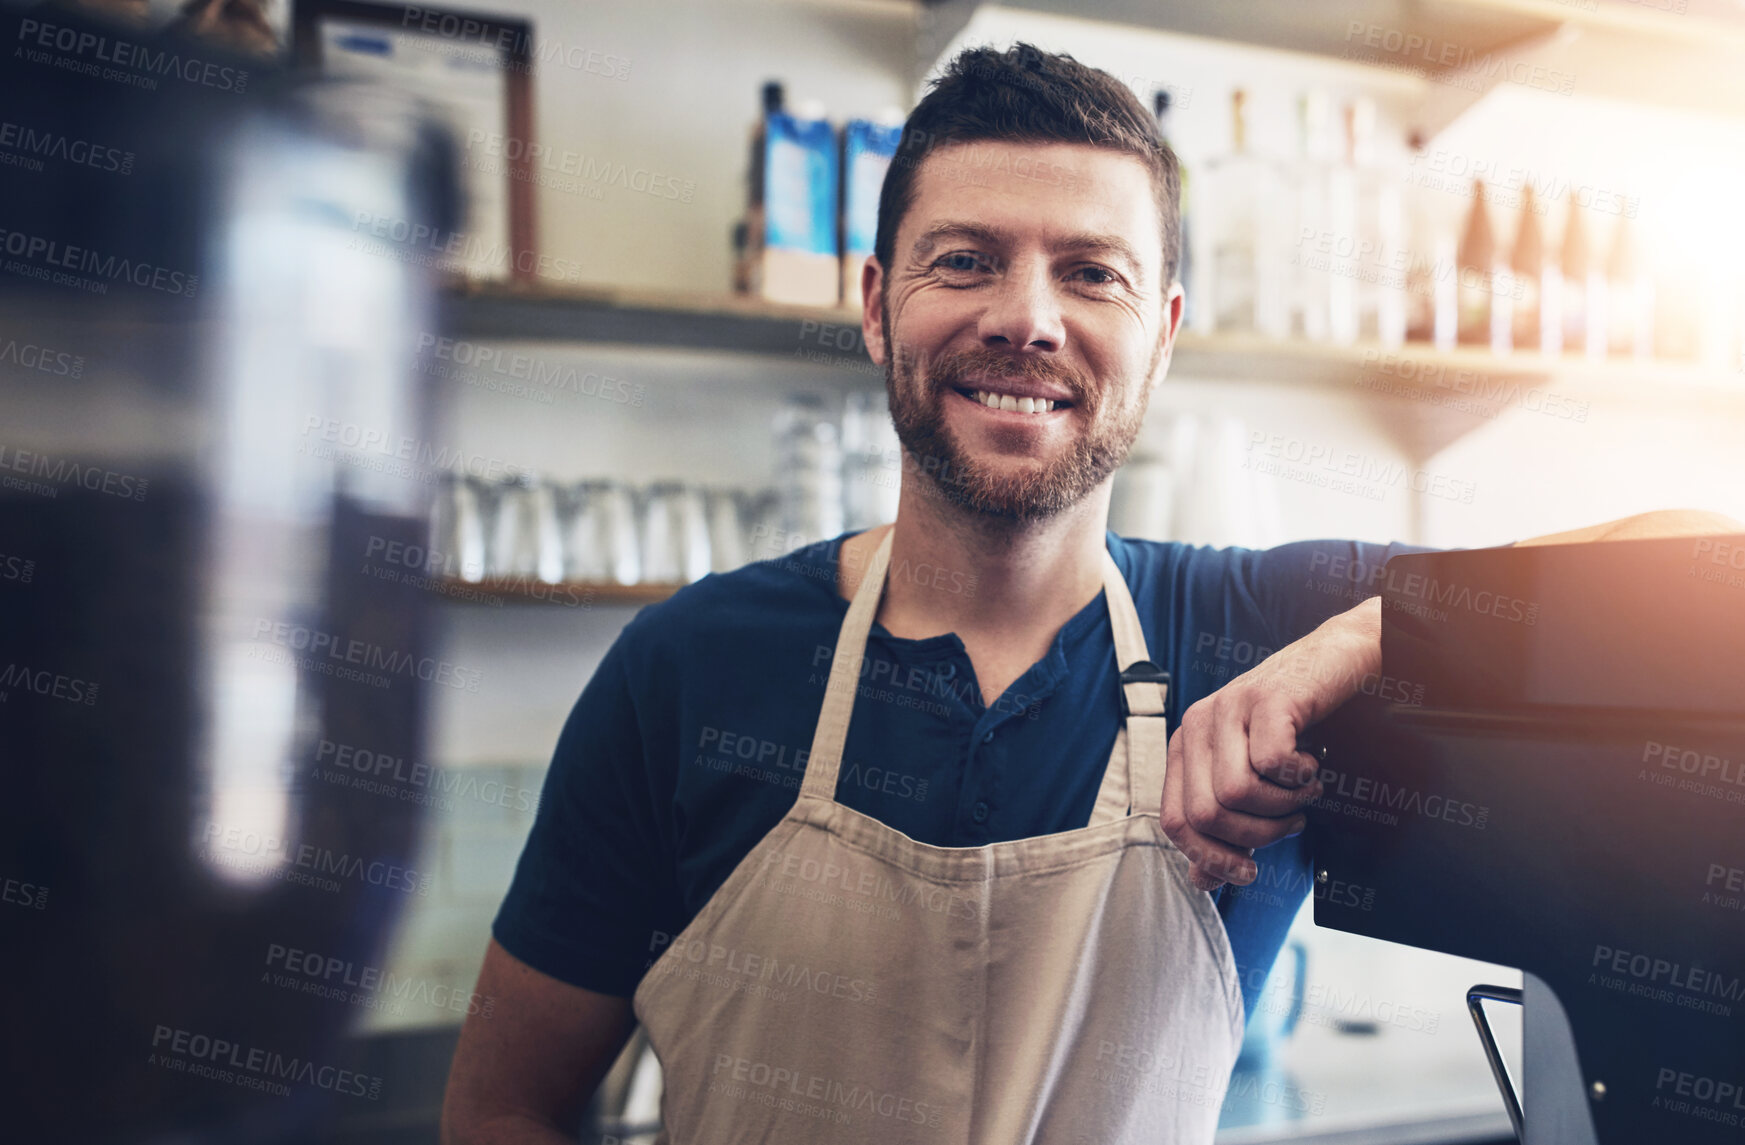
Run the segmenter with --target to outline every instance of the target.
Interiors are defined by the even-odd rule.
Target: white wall
[[[531,18],[540,49],[565,59],[574,47],[630,62],[624,79],[552,61],[536,65],[534,86],[534,139],[549,148],[695,182],[695,196],[689,204],[609,185],[600,200],[548,186],[538,193],[540,250],[581,264],[581,280],[587,284],[697,291],[726,291],[730,285],[730,228],[743,209],[750,129],[760,112],[760,89],[765,79],[785,80],[790,105],[808,97],[822,100],[833,120],[872,115],[888,105],[909,106],[904,75],[913,55],[909,6],[873,0],[659,0],[645,4],[595,0],[481,0],[464,8]]]
[[[607,51],[633,61],[625,81],[549,65],[537,74],[537,138],[546,145],[672,172],[698,184],[689,206],[613,189],[600,202],[547,191],[540,198],[543,249],[582,262],[591,283],[701,291],[727,288],[728,229],[742,207],[746,139],[764,78],[786,78],[791,98],[820,97],[837,117],[912,104],[910,6],[891,2],[611,4],[481,1],[481,9],[531,15],[542,39]],[[1142,444],[1164,450],[1173,413],[1238,415],[1251,430],[1291,435],[1471,481],[1478,491],[1471,506],[1428,500],[1420,540],[1445,546],[1488,544],[1665,505],[1694,505],[1745,515],[1745,466],[1738,417],[1597,406],[1582,426],[1514,409],[1432,459],[1411,458],[1357,386],[1317,391],[1176,376],[1169,378],[1155,399]],[[667,476],[756,486],[770,481],[769,423],[782,392],[805,388],[840,395],[847,384],[879,387],[876,374],[826,378],[798,361],[540,344],[521,351],[640,384],[647,399],[640,408],[568,394],[549,405],[452,381],[442,386],[446,442],[566,479],[607,473],[638,481]],[[1324,85],[1337,101],[1367,90],[1396,127],[1418,82],[1326,60],[988,9],[963,33],[962,41],[1027,38],[1129,77],[1144,99],[1158,83],[1177,90],[1176,142],[1190,169],[1226,145],[1229,89],[1239,78],[1251,91],[1256,149],[1287,152],[1298,89]],[[536,786],[567,711],[629,610],[444,606],[444,656],[487,669],[488,690],[436,708],[431,755],[444,766],[518,775]],[[462,808],[438,821],[427,861],[450,875],[443,901],[423,906],[399,935],[395,970],[467,985],[476,971],[488,922],[531,819]],[[1505,92],[1491,96],[1438,145],[1556,162],[1578,180],[1625,181],[1647,165],[1592,128],[1595,107],[1566,98]],[[1413,539],[1411,507],[1398,487],[1376,501],[1273,477],[1282,540],[1338,535],[1378,541]],[[1697,148],[1712,126],[1666,136],[1670,157]],[[1651,201],[1673,204],[1676,188],[1643,181],[1644,226]],[[450,1014],[370,1017],[375,1026],[451,1020]],[[1653,133],[1654,118],[1633,117],[1632,138]],[[1520,123],[1546,124],[1543,137],[1521,133]]]

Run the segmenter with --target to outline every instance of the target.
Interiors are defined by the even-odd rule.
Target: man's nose
[[[1061,310],[1049,267],[1020,261],[1009,264],[983,296],[989,301],[979,324],[978,333],[983,346],[1023,350],[1028,349],[1058,351],[1064,346],[1064,331]]]

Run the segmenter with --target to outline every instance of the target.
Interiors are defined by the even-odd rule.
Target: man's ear
[[[1172,358],[1174,345],[1181,328],[1182,317],[1185,311],[1185,292],[1180,282],[1171,283],[1163,303],[1159,337],[1156,353],[1157,368],[1153,372],[1154,376],[1148,382],[1154,387],[1166,373]]]
[[[1165,347],[1166,354],[1172,349],[1175,338],[1181,331],[1181,323],[1185,310],[1185,290],[1179,282],[1173,282],[1164,302],[1166,334],[1169,345]]]
[[[876,256],[868,256],[862,268],[861,285],[863,307],[862,322],[863,341],[873,363],[882,366],[886,364],[888,349],[885,344],[882,320],[884,282],[883,269]]]

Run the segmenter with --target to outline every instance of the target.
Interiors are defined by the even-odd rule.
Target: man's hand
[[[1190,860],[1194,885],[1211,892],[1224,882],[1247,886],[1257,875],[1253,851],[1303,830],[1302,806],[1320,796],[1319,761],[1297,747],[1301,733],[1354,696],[1367,675],[1381,672],[1381,600],[1374,596],[1281,650],[1188,709],[1170,740],[1160,823],[1165,833]]]

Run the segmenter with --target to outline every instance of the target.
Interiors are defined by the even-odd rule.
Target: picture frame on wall
[[[424,238],[419,244],[438,267],[466,279],[481,282],[532,281],[539,268],[533,175],[528,144],[533,138],[532,92],[533,26],[530,20],[413,5],[363,3],[358,0],[297,0],[293,15],[293,56],[298,66],[338,79],[381,83],[417,96],[451,132],[457,157],[456,175],[463,192],[462,218],[453,234]]]

